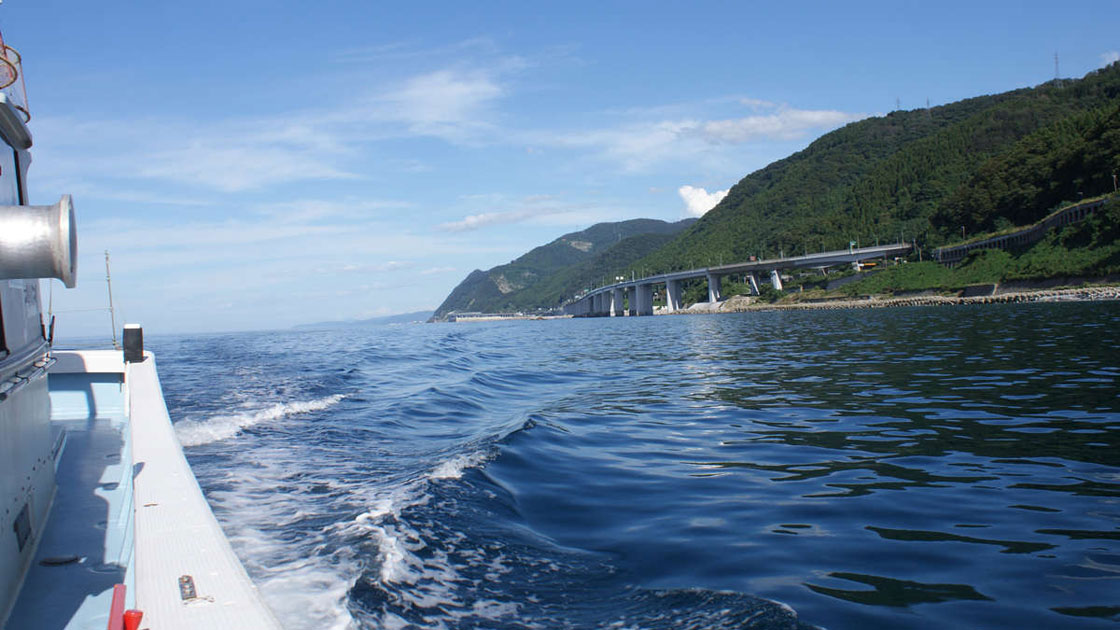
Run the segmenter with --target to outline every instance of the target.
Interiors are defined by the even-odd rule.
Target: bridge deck
[[[744,262],[657,274],[641,278],[616,283],[591,290],[578,299],[583,299],[618,289],[629,289],[642,285],[658,284],[687,279],[755,272],[768,272],[772,270],[813,267],[824,267],[876,258],[906,255],[911,251],[912,245],[904,243],[824,252],[799,256]]]

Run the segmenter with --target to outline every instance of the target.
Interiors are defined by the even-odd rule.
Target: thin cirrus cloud
[[[306,199],[260,204],[252,208],[255,214],[267,217],[274,222],[286,224],[312,224],[339,223],[362,224],[378,219],[386,210],[398,210],[411,207],[409,202],[386,200],[371,200],[355,198],[345,198],[340,200],[318,199]]]
[[[442,223],[436,226],[437,230],[449,232],[462,232],[474,230],[490,226],[523,222],[528,219],[539,215],[540,211],[528,210],[517,210],[513,211],[487,212],[466,216],[462,220]]]
[[[564,134],[541,133],[531,138],[534,143],[597,151],[601,158],[616,162],[626,171],[639,171],[664,160],[690,158],[710,153],[712,145],[731,145],[796,140],[865,118],[868,114],[837,111],[800,109],[759,99],[743,98],[737,102],[752,112],[747,116],[715,119],[689,118],[661,120],[639,123],[629,123],[619,127]]]
[[[467,203],[476,206],[484,204],[498,209],[468,215],[459,220],[441,223],[435,226],[435,231],[455,233],[472,231],[495,226],[530,222],[537,225],[569,226],[624,218],[618,214],[629,211],[618,207],[597,204],[575,203],[550,195],[530,195],[514,200],[500,194],[476,195],[464,198]]]
[[[757,140],[791,140],[801,138],[813,131],[836,127],[865,118],[867,114],[850,113],[833,110],[802,110],[783,107],[774,113],[731,119],[711,121],[702,124],[697,131],[706,141],[718,143],[745,143]]]
[[[149,155],[147,165],[138,169],[137,174],[145,178],[177,181],[183,183],[203,184],[210,188],[225,192],[235,192],[266,187],[286,182],[306,180],[354,179],[357,175],[349,173],[319,156],[309,147],[278,146],[267,142],[258,143],[246,142],[238,146],[231,146],[228,141],[196,141],[187,146],[156,152]]]
[[[358,164],[367,146],[390,138],[433,137],[457,144],[493,136],[490,120],[495,103],[507,93],[499,78],[523,65],[516,58],[500,60],[488,68],[459,67],[418,73],[376,91],[339,98],[335,107],[314,112],[295,110],[251,118],[217,120],[204,126],[175,119],[113,120],[90,121],[59,118],[40,120],[36,127],[48,141],[41,151],[51,156],[49,177],[74,182],[97,174],[119,178],[123,172],[132,179],[179,183],[226,194],[264,189],[289,182],[358,179]],[[128,151],[112,152],[114,146],[128,146]]]
[[[252,190],[294,181],[351,179],[359,177],[343,165],[366,144],[390,137],[432,136],[455,142],[465,141],[490,127],[485,118],[491,103],[504,94],[496,80],[485,70],[442,70],[416,75],[387,90],[346,102],[330,112],[292,112],[269,118],[231,123],[185,145],[149,151],[137,172],[141,177],[196,183],[225,192]]]
[[[504,90],[489,72],[480,70],[469,71],[445,69],[412,77],[397,87],[372,98],[373,106],[369,113],[371,122],[403,123],[412,134],[441,137],[453,140],[462,140],[475,131],[490,127],[485,121],[490,106],[504,94]]]

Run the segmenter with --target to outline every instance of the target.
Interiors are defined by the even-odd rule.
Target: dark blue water
[[[797,628],[1116,628],[1120,608],[1120,303],[1081,303],[398,326],[313,332],[300,331],[152,338],[172,418],[207,497],[264,596],[289,628]]]

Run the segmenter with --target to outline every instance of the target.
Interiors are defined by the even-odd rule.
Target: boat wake
[[[814,627],[802,622],[788,605],[740,593],[697,589],[647,589],[634,586],[632,577],[614,563],[611,555],[562,546],[532,530],[519,520],[509,494],[486,477],[477,457],[455,477],[443,477],[436,473],[358,516],[348,528],[348,538],[374,547],[363,555],[360,576],[352,584],[348,596],[350,609],[386,628],[684,628],[749,628],[763,630],[807,630]]]
[[[314,400],[272,404],[268,406],[254,408],[252,403],[247,404],[247,409],[239,413],[215,416],[201,420],[183,420],[175,424],[175,431],[182,446],[187,447],[197,446],[231,438],[239,434],[246,429],[262,423],[270,422],[294,415],[323,410],[333,406],[343,399],[346,395],[337,394]]]

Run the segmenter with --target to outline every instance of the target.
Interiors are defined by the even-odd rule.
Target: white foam
[[[250,409],[238,414],[213,416],[204,420],[184,420],[175,424],[175,431],[182,446],[191,447],[227,439],[236,436],[243,430],[252,426],[290,416],[328,408],[338,403],[345,395],[338,394],[315,400],[273,404],[264,408]]]
[[[347,608],[347,599],[353,580],[346,577],[346,573],[337,567],[329,567],[313,560],[303,562],[287,563],[278,568],[276,572],[258,581],[258,587],[273,612],[290,627],[322,628],[332,630],[347,630],[356,626]]]
[[[470,468],[479,466],[487,461],[488,453],[481,451],[459,455],[442,463],[438,466],[430,473],[429,478],[433,480],[456,479],[461,478],[464,471]]]
[[[268,605],[287,628],[321,628],[329,630],[355,630],[358,626],[350,614],[347,604],[349,592],[360,571],[349,548],[330,553],[323,553],[324,535],[313,531],[297,542],[280,534],[288,529],[276,524],[293,521],[293,503],[286,495],[272,490],[286,478],[292,462],[263,450],[252,475],[232,473],[224,478],[232,487],[210,492],[207,498],[216,508],[229,539]]]

